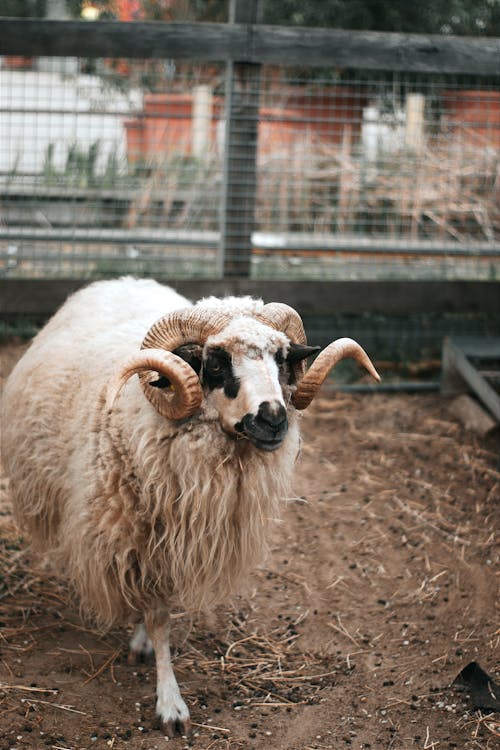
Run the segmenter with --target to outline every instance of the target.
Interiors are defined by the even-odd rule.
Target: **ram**
[[[264,554],[267,521],[278,514],[280,501],[288,495],[299,447],[298,411],[308,406],[330,369],[343,357],[354,356],[378,379],[372,363],[359,345],[347,338],[329,344],[306,373],[305,360],[318,349],[307,345],[300,315],[287,305],[237,297],[203,299],[194,306],[174,291],[149,280],[123,279],[95,283],[71,296],[40,333],[9,376],[3,396],[3,456],[11,484],[15,515],[20,526],[30,534],[33,547],[67,576],[78,593],[83,609],[101,625],[136,622],[130,653],[136,658],[154,650],[157,670],[157,713],[168,736],[190,733],[189,711],[181,696],[172,668],[169,643],[169,615],[176,607],[193,613],[226,598]]]

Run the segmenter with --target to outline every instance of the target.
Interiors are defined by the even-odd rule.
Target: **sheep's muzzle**
[[[278,402],[272,404],[267,401],[260,404],[257,414],[246,414],[240,422],[235,425],[237,432],[243,435],[254,445],[261,450],[271,452],[279,448],[283,442],[288,430],[288,420],[284,406]]]

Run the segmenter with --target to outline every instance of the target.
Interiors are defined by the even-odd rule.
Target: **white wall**
[[[86,152],[93,143],[99,140],[99,155],[96,172],[102,172],[105,168],[109,155],[114,153],[120,164],[125,165],[126,153],[125,131],[123,122],[131,114],[142,109],[142,94],[137,90],[122,94],[98,76],[45,71],[20,71],[0,69],[0,172],[16,170],[16,174],[41,173],[49,145],[54,144],[54,166],[59,170],[64,169],[69,148],[76,143],[81,151]]]

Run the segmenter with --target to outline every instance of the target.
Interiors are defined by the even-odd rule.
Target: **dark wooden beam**
[[[221,209],[220,244],[220,255],[223,267],[221,272],[226,276],[250,276],[252,247],[252,234],[255,228],[255,210],[257,183],[257,156],[261,66],[257,64],[230,60],[227,64],[226,77],[225,124],[224,178]],[[229,27],[238,23],[259,23],[263,16],[263,0],[230,0]]]
[[[487,314],[500,315],[500,282],[462,281],[453,282],[349,281],[334,282],[302,281],[260,281],[243,278],[229,278],[213,280],[170,280],[169,284],[193,301],[201,297],[211,295],[249,294],[256,297],[261,297],[266,301],[280,301],[289,304],[305,316],[361,315],[367,313],[398,316],[417,314]],[[75,279],[0,279],[0,317],[11,318],[18,316],[41,318],[51,315],[69,294],[89,282]]]
[[[103,57],[181,59],[223,61],[231,58],[231,50],[236,49],[246,50],[247,31],[245,26],[231,27],[224,24],[207,23],[201,24],[185,23],[92,21],[56,21],[9,19],[2,18],[0,22],[0,54],[55,56]]]
[[[485,75],[500,75],[500,39],[433,35],[426,35],[328,29],[263,26],[256,30],[253,39],[253,57],[267,63],[295,64],[312,66],[333,65],[339,68],[352,68],[369,70],[410,71],[417,73],[455,73]]]
[[[319,66],[426,73],[466,74],[488,76],[500,76],[500,39],[488,37],[462,37],[439,35],[423,35],[261,25],[253,23],[226,24],[142,22],[127,23],[106,21],[100,22],[31,20],[3,18],[0,22],[0,55],[154,58],[167,58],[220,61],[234,60],[247,63]]]

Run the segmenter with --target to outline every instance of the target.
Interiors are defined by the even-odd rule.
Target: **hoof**
[[[192,738],[192,727],[190,719],[172,719],[162,722],[162,729],[164,733],[169,739],[173,739],[179,735],[186,738],[190,741]]]
[[[149,651],[130,649],[127,658],[128,664],[132,666],[142,664],[154,664],[154,651]]]
[[[130,642],[129,646],[128,663],[132,665],[143,663],[154,662],[154,649],[151,641],[147,633],[145,626],[141,623],[136,626],[134,634]]]

